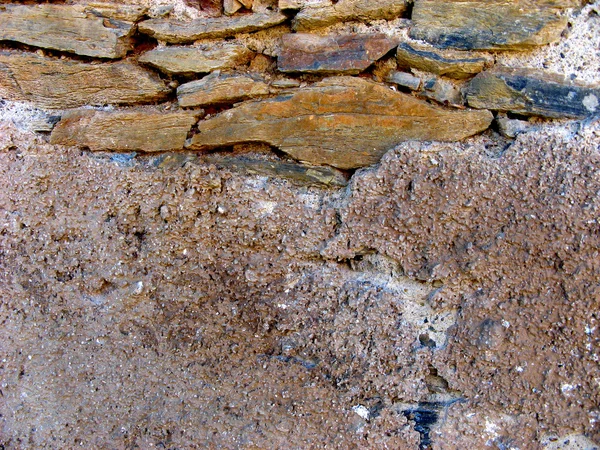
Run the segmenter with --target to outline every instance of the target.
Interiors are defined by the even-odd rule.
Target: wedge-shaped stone
[[[214,73],[198,80],[183,84],[178,87],[177,92],[178,99],[180,106],[185,107],[232,103],[268,95],[271,91],[268,84],[261,79],[248,75],[222,75]]]
[[[83,5],[85,11],[99,17],[103,17],[120,20],[131,22],[135,22],[141,19],[144,14],[148,11],[148,7],[141,5],[126,5],[107,2],[90,2]]]
[[[107,58],[122,58],[132,47],[131,36],[135,25],[131,22],[98,16],[91,10],[86,10],[84,5],[25,5],[9,4],[0,6],[0,40],[12,41],[49,49],[69,52],[92,57]]]
[[[337,22],[352,21],[367,21],[381,19],[385,19],[389,20],[401,17],[407,8],[407,2],[403,0],[340,0],[332,4],[326,4],[320,3],[307,5],[297,14],[293,21],[293,28],[298,31],[304,31],[333,24]]]
[[[285,178],[303,184],[309,184],[324,185],[334,187],[342,187],[347,185],[348,183],[343,173],[331,167],[307,165],[303,164],[261,160],[244,157],[220,157],[217,155],[207,155],[206,160],[218,166],[239,170],[252,175],[260,175]]]
[[[414,25],[410,33],[411,38],[427,41],[440,48],[454,48],[468,50],[476,49],[493,50],[521,50],[550,43],[558,40],[567,23],[567,18],[558,14],[562,8],[577,6],[579,0],[415,0],[412,18]]]
[[[253,54],[247,47],[242,44],[231,42],[218,43],[217,42],[198,46],[177,46],[159,47],[149,51],[140,56],[139,62],[148,64],[168,74],[203,73],[207,73],[214,70],[230,68],[238,65],[247,63],[251,58]]]
[[[370,34],[356,34],[320,36],[307,33],[294,33],[282,36],[282,43],[277,63],[279,70],[283,72],[332,73],[359,74],[375,61],[383,56],[398,44],[397,40],[380,33]]]
[[[553,118],[582,118],[600,113],[600,87],[577,85],[564,79],[560,76],[545,73],[538,70],[499,68],[493,71],[481,73],[471,81],[466,91],[467,102],[471,107],[514,112],[525,115],[534,115]]]
[[[406,69],[412,68],[443,76],[459,79],[465,79],[473,76],[480,72],[488,65],[494,64],[491,57],[486,58],[480,57],[469,57],[469,55],[457,56],[456,52],[452,55],[446,55],[439,51],[423,46],[419,46],[415,44],[402,43],[398,45],[397,54],[397,59],[399,67]]]
[[[229,37],[239,33],[251,32],[277,25],[285,21],[288,17],[278,12],[248,14],[231,17],[204,18],[186,22],[175,21],[167,19],[152,19],[141,22],[138,26],[139,31],[160,40],[171,43],[190,43],[200,39]]]
[[[319,165],[329,165],[343,169],[351,169],[376,163],[387,150],[406,140],[431,140],[456,141],[486,129],[494,118],[489,111],[453,111],[434,106],[406,94],[395,92],[384,86],[363,79],[350,77],[332,77],[310,86],[262,101],[250,101],[198,123],[198,133],[189,142],[188,147],[194,149],[206,149],[246,142],[264,142],[277,147],[296,159]]]
[[[0,51],[0,97],[18,101],[29,101],[40,107],[52,109],[61,109],[78,107],[86,105],[127,104],[150,102],[163,99],[170,91],[157,76],[128,61],[99,64],[91,64],[77,61],[49,58],[29,53]]]
[[[86,147],[92,150],[121,150],[150,152],[176,150],[184,148],[185,140],[192,126],[196,121],[196,113],[188,112],[162,113],[152,110],[112,111],[98,111],[88,110],[73,110],[63,116],[52,132],[50,139],[51,144]]]

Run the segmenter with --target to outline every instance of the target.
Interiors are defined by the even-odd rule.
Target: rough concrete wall
[[[32,132],[53,113],[3,99],[0,114],[0,268],[0,445],[6,448],[329,448],[452,449],[473,448],[524,449],[592,448],[600,441],[599,328],[600,225],[598,221],[600,185],[600,127],[593,117],[580,121],[530,119],[516,137],[501,136],[495,129],[457,143],[407,142],[389,150],[377,165],[342,174],[350,179],[347,187],[308,182],[304,169],[294,166],[294,180],[275,175],[290,160],[262,145],[236,146],[233,156],[253,158],[253,167],[224,154],[95,152],[75,146],[50,145],[48,134]],[[504,63],[562,71],[566,58],[582,80],[597,82],[598,55],[561,54],[557,49],[589,47],[599,42],[597,4],[571,14],[572,29],[559,42],[530,52],[493,55]],[[176,5],[175,15],[200,15],[194,5]]]

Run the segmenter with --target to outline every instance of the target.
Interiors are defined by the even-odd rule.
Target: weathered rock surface
[[[203,18],[187,22],[183,22],[166,19],[152,19],[141,22],[138,26],[139,31],[149,35],[159,40],[171,43],[190,43],[200,39],[209,38],[219,38],[231,36],[240,33],[257,31],[277,25],[287,20],[286,16],[278,12],[266,12],[240,15],[232,17]]]
[[[414,26],[409,33],[412,38],[427,41],[436,46],[442,48],[501,50],[521,50],[557,41],[567,24],[567,18],[558,14],[563,8],[579,6],[578,0],[538,0],[534,1],[520,0],[515,1],[477,0],[416,0],[412,15]]]
[[[178,150],[183,148],[188,132],[196,121],[197,113],[187,112],[162,113],[155,111],[141,110],[119,111],[74,110],[65,114],[53,130],[49,140],[52,144],[83,147],[87,147],[93,150],[122,150],[152,152],[161,151]]]
[[[457,79],[464,79],[469,78],[482,71],[487,65],[491,65],[493,61],[492,57],[487,58],[479,57],[471,57],[467,54],[461,57],[445,55],[437,50],[414,44],[400,43],[397,50],[397,59],[399,67],[407,69],[413,68],[442,76],[445,76]]]
[[[498,68],[497,70],[484,72],[475,77],[469,84],[466,91],[466,97],[469,105],[473,107],[505,111],[527,115],[536,115],[552,118],[582,118],[600,113],[600,87],[583,86],[566,81],[563,77],[531,69],[518,69]]]
[[[103,17],[120,20],[131,22],[135,22],[141,19],[148,10],[149,8],[142,5],[132,4],[131,5],[125,4],[120,4],[105,2],[90,2],[82,5],[85,11],[99,17]]]
[[[175,46],[159,47],[149,51],[140,56],[139,62],[150,65],[168,74],[205,73],[220,69],[224,69],[247,63],[251,58],[253,54],[247,47],[242,44],[230,42],[207,44],[195,47],[189,46]]]
[[[7,4],[0,7],[0,40],[12,41],[49,49],[74,53],[85,56],[105,58],[121,58],[132,48],[131,35],[134,29],[134,23],[126,21],[99,17],[91,10],[86,10],[84,6],[60,5],[27,5]],[[100,15],[103,10],[96,10]]]
[[[421,78],[405,72],[397,71],[391,71],[386,78],[386,82],[394,83],[412,90],[419,90],[422,82]]]
[[[271,92],[268,84],[263,80],[256,76],[246,75],[242,74],[236,75],[223,75],[215,73],[201,79],[180,85],[177,90],[177,95],[180,106],[185,107],[230,103],[234,103],[240,101],[267,95]]]
[[[293,28],[298,31],[304,31],[333,24],[337,22],[350,21],[364,21],[381,19],[385,19],[389,20],[401,17],[407,8],[407,2],[404,0],[397,1],[391,0],[340,0],[331,4],[324,3],[310,4],[306,5],[295,17],[293,21]],[[294,2],[290,4],[285,4],[283,8],[294,8]]]
[[[418,96],[431,99],[443,104],[459,107],[464,104],[463,97],[460,87],[447,80],[436,77],[432,77],[425,80],[422,84],[422,89],[418,91]]]
[[[102,64],[91,64],[77,61],[49,58],[29,53],[4,51],[0,51],[0,96],[7,99],[19,101],[28,101],[45,108],[60,109],[78,107],[86,105],[127,104],[150,102],[165,98],[170,91],[157,76],[128,61],[114,62]]]
[[[380,33],[370,34],[357,34],[320,36],[307,33],[285,34],[282,38],[281,50],[278,57],[277,66],[280,71],[285,72],[332,73],[358,74],[395,47],[399,41]]]
[[[315,166],[277,161],[271,161],[256,159],[245,157],[221,157],[209,155],[206,160],[218,166],[240,170],[250,175],[259,175],[286,178],[304,184],[313,184],[324,185],[334,187],[342,187],[347,185],[348,183],[343,173],[331,167],[323,166]]]
[[[430,105],[409,95],[395,92],[384,86],[358,78],[346,77],[333,77],[305,88],[262,101],[251,101],[199,123],[198,132],[188,145],[193,149],[206,149],[246,142],[264,142],[276,146],[296,159],[314,164],[324,164],[344,169],[351,169],[376,163],[385,152],[402,141],[411,140],[430,140],[453,141],[462,139],[486,129],[494,117],[487,111],[451,111]]]

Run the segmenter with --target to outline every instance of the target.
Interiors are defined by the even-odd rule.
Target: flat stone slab
[[[50,137],[51,144],[83,147],[87,147],[94,151],[105,150],[121,150],[151,152],[177,150],[184,148],[186,137],[196,120],[197,113],[185,112],[164,113],[145,110],[119,111],[99,111],[86,109],[71,111],[62,116],[61,120],[54,128]]]
[[[409,95],[393,91],[385,86],[359,78],[347,77],[332,77],[305,88],[294,90],[276,97],[258,101],[250,101],[198,123],[198,132],[188,143],[189,149],[208,149],[248,142],[264,142],[276,147],[298,160],[319,165],[328,165],[343,169],[352,169],[377,163],[386,151],[404,141],[411,140],[427,140],[456,141],[485,130],[494,118],[489,111],[468,110],[464,111],[446,110]]]
[[[267,95],[271,92],[269,85],[263,80],[253,76],[241,74],[237,75],[223,75],[214,73],[201,79],[180,85],[177,90],[177,95],[180,106],[185,107],[232,103],[255,98]]]
[[[483,70],[488,65],[492,65],[494,60],[490,57],[486,58],[480,57],[470,57],[468,54],[461,56],[454,54],[452,56],[443,54],[441,51],[426,47],[414,44],[400,43],[397,50],[397,60],[400,68],[408,69],[412,68],[432,73],[438,75],[458,79],[466,79],[472,77]]]
[[[567,24],[567,18],[558,14],[564,8],[579,6],[577,0],[509,0],[415,0],[412,18],[414,25],[410,32],[412,38],[426,41],[440,48],[453,48],[467,50],[481,49],[486,50],[523,50],[557,41]]]
[[[600,113],[600,87],[576,85],[560,76],[545,73],[538,70],[499,68],[493,71],[484,72],[475,77],[469,84],[466,91],[466,97],[469,105],[475,108],[481,108],[504,111],[508,111],[525,115],[534,115],[552,118],[583,118]]]
[[[166,19],[152,19],[139,23],[138,28],[140,32],[169,43],[190,43],[200,39],[229,37],[239,33],[251,32],[275,26],[287,20],[286,16],[278,12],[259,13],[247,14],[231,17],[204,18],[186,22],[177,21]]]
[[[103,17],[101,10],[86,9],[85,5],[29,5],[7,4],[0,7],[0,40],[17,42],[33,46],[73,53],[86,56],[104,58],[122,58],[132,47],[131,36],[134,30],[135,26],[132,22]]]
[[[42,108],[55,109],[73,108],[87,105],[130,104],[151,102],[164,99],[170,91],[157,76],[128,61],[94,64],[77,61],[44,57],[36,54],[14,51],[0,51],[0,96],[10,100],[31,102]]]
[[[149,51],[141,55],[138,61],[156,68],[163,72],[170,74],[201,73],[206,73],[216,70],[230,68],[247,63],[251,58],[254,53],[242,44],[231,42],[216,42],[196,47],[188,46],[175,46],[159,47]]]
[[[349,183],[343,173],[331,167],[323,166],[316,166],[287,162],[262,160],[245,157],[219,157],[215,155],[207,155],[206,160],[218,166],[239,170],[251,175],[261,175],[288,179],[303,184],[312,184],[329,186],[334,187],[341,187],[345,186]]]
[[[381,33],[363,34],[330,35],[322,36],[306,33],[293,33],[282,36],[281,49],[277,61],[278,70],[285,72],[328,73],[358,74],[367,68],[375,61],[382,57],[398,44],[397,39],[391,38]]]
[[[382,19],[391,20],[402,16],[407,8],[407,2],[403,0],[398,1],[392,0],[340,0],[332,4],[308,4],[296,15],[292,23],[293,29],[299,31],[304,31],[326,26],[339,22],[352,21],[366,21]],[[294,4],[286,5],[286,8],[292,7]]]

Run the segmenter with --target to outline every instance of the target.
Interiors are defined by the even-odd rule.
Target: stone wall
[[[5,182],[0,198],[0,448],[197,448],[592,449],[600,439],[600,367],[598,362],[600,287],[600,153],[600,4],[573,0],[499,1],[233,0],[141,1],[16,3],[0,4],[0,172]]]

